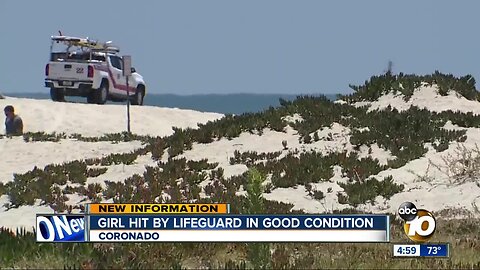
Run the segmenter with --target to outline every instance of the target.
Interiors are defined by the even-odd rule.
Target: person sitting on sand
[[[14,112],[14,107],[10,105],[9,105],[4,108],[4,110],[6,118],[5,122],[6,134],[8,136],[21,136],[23,133],[23,122],[21,118],[17,115]]]

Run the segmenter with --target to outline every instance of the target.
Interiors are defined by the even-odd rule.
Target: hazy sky
[[[393,72],[428,74],[436,70],[457,75],[473,74],[480,81],[479,1],[369,1],[345,0],[319,1],[246,0],[238,1],[214,0],[170,1],[95,1],[91,0],[73,1],[0,0],[0,92],[48,92],[44,85],[44,67],[48,59],[50,38],[61,30],[68,35],[94,38],[105,41],[112,40],[119,46],[124,54],[131,54],[133,64],[146,80],[148,91],[158,93],[196,94],[209,93],[351,93],[348,84],[360,84],[371,76],[385,71],[389,59],[394,62]]]

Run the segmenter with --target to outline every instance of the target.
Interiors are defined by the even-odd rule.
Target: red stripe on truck
[[[117,84],[114,78],[113,74],[109,68],[102,66],[97,66],[99,65],[93,67],[98,70],[108,72],[109,77],[113,84],[114,88],[124,91],[127,91],[127,85]],[[129,86],[130,92],[136,92],[136,88],[134,87]]]

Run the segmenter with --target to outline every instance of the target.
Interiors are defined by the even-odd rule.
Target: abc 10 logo
[[[399,216],[405,221],[404,227],[404,231],[408,238],[415,242],[419,243],[423,243],[429,241],[432,237],[435,231],[436,227],[436,221],[434,217],[430,211],[423,209],[417,209],[413,203],[409,202],[405,202],[400,205],[398,212]]]

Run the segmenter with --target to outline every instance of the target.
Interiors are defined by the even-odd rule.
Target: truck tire
[[[108,87],[108,83],[104,82],[102,82],[100,88],[96,90],[93,91],[93,99],[94,103],[101,105],[106,103],[108,99],[109,92]]]
[[[144,98],[145,94],[145,90],[143,85],[139,85],[136,90],[136,93],[131,101],[131,104],[134,105],[143,105]]]
[[[93,90],[88,94],[87,99],[87,103],[92,104],[96,103],[94,92],[94,90]]]
[[[59,88],[51,88],[50,91],[50,95],[52,100],[58,102],[66,101],[65,100],[64,96],[64,92],[63,89]]]

